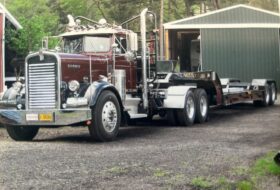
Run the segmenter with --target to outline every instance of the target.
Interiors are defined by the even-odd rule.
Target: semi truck
[[[119,25],[109,24],[103,19],[97,22],[84,17],[73,17],[69,15],[69,23],[66,32],[60,35],[61,41],[61,47],[50,50],[46,48],[27,56],[25,62],[25,74],[24,79],[16,81],[11,87],[3,93],[0,103],[0,124],[5,126],[10,137],[17,141],[31,141],[42,127],[84,126],[88,127],[91,138],[97,141],[112,141],[117,137],[120,126],[129,125],[138,118],[151,119],[155,115],[166,116],[171,125],[190,126],[196,123],[203,123],[207,121],[210,107],[225,106],[249,101],[258,106],[272,106],[277,98],[277,86],[275,81],[271,79],[253,79],[251,83],[242,82],[237,79],[230,78],[220,79],[217,73],[213,71],[181,72],[176,69],[176,62],[169,60],[158,60],[158,44],[155,14],[146,8],[140,14]],[[147,18],[154,17],[155,26],[152,31],[147,30]],[[128,29],[129,24],[140,20],[139,32]]]

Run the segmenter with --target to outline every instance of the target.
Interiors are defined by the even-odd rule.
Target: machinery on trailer
[[[171,61],[157,61],[157,30],[146,31],[146,16],[152,14],[156,22],[156,16],[145,8],[140,15],[131,19],[119,26],[107,24],[105,20],[97,22],[81,17],[74,19],[69,15],[69,24],[67,32],[61,35],[62,41],[62,47],[52,51],[45,49],[27,56],[25,66],[25,82],[17,81],[4,93],[0,102],[0,123],[6,127],[9,135],[15,140],[32,140],[36,135],[40,127],[83,126],[88,126],[92,139],[100,141],[111,141],[118,135],[119,127],[128,123],[134,119],[141,118],[151,119],[154,115],[167,116],[172,125],[190,126],[195,122],[204,123],[207,119],[210,106],[225,106],[251,100],[255,104],[264,106],[273,105],[277,97],[276,81],[266,79],[255,79],[250,83],[243,83],[235,79],[220,79],[214,71],[198,72],[175,72],[176,65]],[[124,27],[140,18],[140,39],[138,34]],[[138,48],[138,38],[140,42],[140,48]],[[89,24],[81,24],[85,21]]]

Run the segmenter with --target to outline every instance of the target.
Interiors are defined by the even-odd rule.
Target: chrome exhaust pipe
[[[143,100],[143,107],[144,109],[148,108],[148,100],[147,93],[148,95],[147,82],[147,67],[146,50],[146,17],[148,10],[147,8],[143,10],[140,15],[140,19],[141,37],[141,44],[142,50],[141,54],[142,60],[142,72],[143,88],[143,92],[142,96]]]

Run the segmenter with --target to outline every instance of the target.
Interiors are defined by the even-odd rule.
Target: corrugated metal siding
[[[233,9],[202,17],[200,17],[195,19],[179,22],[174,24],[174,26],[178,25],[191,24],[240,24],[249,23],[253,24],[262,23],[267,23],[265,24],[272,23],[279,24],[280,21],[279,16],[269,14],[255,10],[243,7],[238,7]]]
[[[279,90],[280,88],[280,74],[279,51],[279,29],[201,29],[201,35],[203,70],[211,70],[215,71],[222,77],[238,78],[244,81],[250,82],[254,78],[271,78],[277,80]]]

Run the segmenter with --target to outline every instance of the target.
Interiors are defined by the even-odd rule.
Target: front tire
[[[196,110],[195,101],[194,95],[192,91],[188,91],[185,98],[185,105],[183,110],[178,110],[178,119],[180,124],[184,126],[190,126],[194,123]]]
[[[120,106],[118,100],[116,96],[113,92],[105,90],[100,95],[98,99],[96,104],[92,110],[92,122],[90,126],[89,125],[89,130],[90,134],[93,139],[93,140],[102,142],[111,141],[115,139],[118,134],[121,120],[121,113]]]
[[[18,141],[31,141],[37,134],[39,130],[39,127],[35,127],[27,126],[26,127],[20,126],[6,126],[6,131],[7,129],[8,134],[13,140]]]

